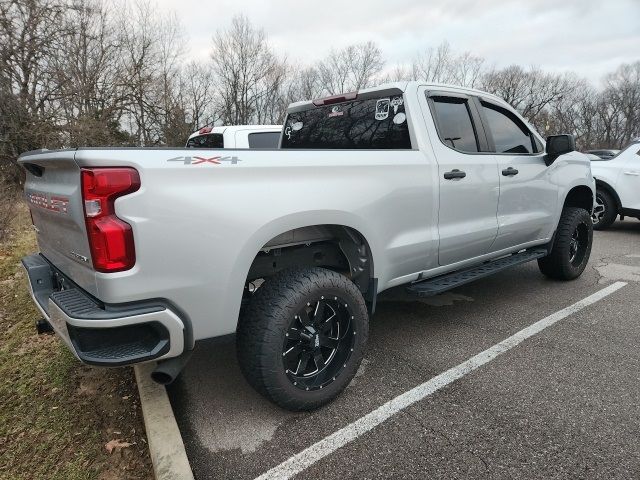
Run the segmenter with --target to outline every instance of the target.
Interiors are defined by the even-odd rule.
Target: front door
[[[490,251],[497,251],[523,244],[532,241],[547,238],[554,229],[553,221],[558,201],[558,188],[550,178],[550,169],[545,165],[542,144],[515,113],[490,101],[482,99],[478,104],[491,150],[496,152],[500,183],[500,197],[498,205],[498,234]]]
[[[438,221],[439,243],[439,264],[444,266],[483,255],[487,253],[496,236],[498,226],[496,214],[499,195],[499,182],[496,156],[486,152],[486,138],[480,124],[477,110],[469,97],[447,92],[427,92],[429,105],[438,139],[431,139],[438,165],[439,187],[439,208]]]

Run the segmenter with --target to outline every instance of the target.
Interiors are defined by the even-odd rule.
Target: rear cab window
[[[278,148],[278,144],[280,139],[280,132],[257,132],[248,134],[248,144],[250,149],[274,149]]]
[[[310,104],[289,113],[284,125],[281,148],[286,149],[408,149],[412,148],[404,99],[402,93],[388,94],[377,91],[375,97],[359,96],[352,100],[317,106]]]
[[[224,148],[224,144],[223,135],[218,133],[210,133],[196,136],[189,139],[187,143],[187,148],[196,148],[217,149]]]

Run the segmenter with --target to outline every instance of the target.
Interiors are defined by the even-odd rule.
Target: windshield
[[[196,136],[189,139],[186,146],[189,148],[202,148],[213,149],[224,148],[223,134],[205,134],[203,135]]]
[[[403,98],[400,94],[383,97],[357,100],[319,107],[311,106],[307,110],[288,113],[284,127],[282,141],[282,148],[311,149],[412,149]]]

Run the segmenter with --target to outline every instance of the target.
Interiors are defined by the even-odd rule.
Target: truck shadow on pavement
[[[603,278],[596,268],[607,256],[616,255],[616,261],[636,265],[635,232],[640,231],[640,222],[617,222],[610,232],[597,232],[590,266],[579,279],[571,282],[552,281],[541,275],[534,261],[435,297],[421,299],[407,294],[402,286],[381,293],[376,314],[372,317],[367,352],[356,378],[335,401],[315,412],[292,413],[275,406],[255,392],[244,379],[236,359],[234,338],[199,342],[190,363],[176,382],[167,388],[196,478],[253,478],[271,467],[418,384],[452,367],[518,331],[596,291]],[[473,385],[463,381],[455,387],[462,397],[473,396]]]

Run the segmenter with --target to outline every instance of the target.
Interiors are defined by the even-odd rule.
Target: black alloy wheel
[[[352,354],[356,334],[352,321],[354,317],[344,300],[336,296],[329,298],[321,296],[316,302],[309,302],[296,313],[286,333],[282,354],[286,374],[295,387],[305,390],[311,390],[320,389],[334,381],[346,364]]]
[[[369,316],[362,292],[349,278],[341,273],[318,267],[301,267],[282,271],[266,279],[251,298],[238,324],[236,344],[240,367],[246,379],[258,392],[281,407],[295,411],[316,409],[329,402],[343,391],[355,375],[362,360],[368,336]]]
[[[571,236],[568,250],[569,258],[569,262],[574,266],[580,265],[583,260],[588,247],[589,233],[589,227],[585,222],[581,222],[576,226],[574,231]]]

